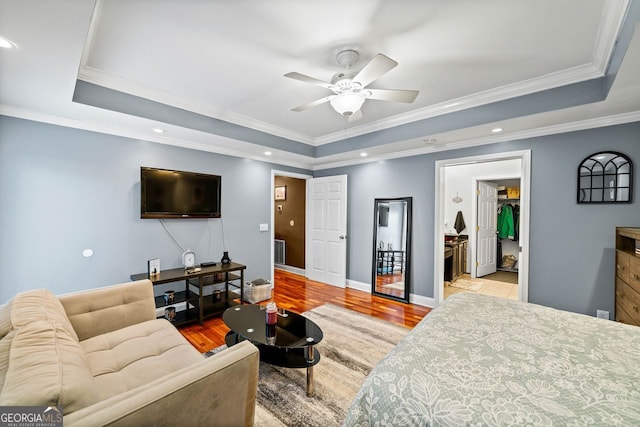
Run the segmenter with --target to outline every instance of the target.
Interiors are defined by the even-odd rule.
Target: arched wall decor
[[[577,203],[628,203],[632,202],[633,165],[630,159],[622,153],[610,151],[606,151],[590,155],[581,162],[578,168],[578,180]]]

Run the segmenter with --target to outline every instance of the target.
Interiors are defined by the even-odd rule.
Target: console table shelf
[[[201,267],[200,271],[190,272],[182,268],[163,270],[157,275],[150,276],[146,273],[135,274],[131,275],[131,280],[138,280],[149,279],[155,285],[184,281],[184,291],[177,291],[174,298],[174,302],[170,304],[165,304],[163,295],[154,296],[157,309],[183,303],[185,304],[185,310],[177,312],[173,323],[179,325],[196,321],[202,324],[205,318],[221,314],[228,307],[241,304],[244,299],[244,271],[247,266],[233,262],[228,264],[219,263],[214,266]],[[204,295],[203,291],[205,287],[218,285],[222,288],[210,295]],[[239,290],[239,295],[231,290],[229,286]]]

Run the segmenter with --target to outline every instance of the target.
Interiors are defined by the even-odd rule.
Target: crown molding
[[[323,170],[394,159],[465,148],[526,139],[571,132],[592,129],[617,125],[640,121],[640,111],[631,112],[572,122],[535,128],[517,132],[469,139],[439,144],[434,144],[424,147],[385,154],[368,156],[367,158],[330,162],[316,165],[312,170]],[[415,141],[423,141],[424,138],[419,138]]]
[[[85,66],[78,73],[78,80],[104,87],[116,91],[125,93],[195,113],[200,114],[241,126],[298,142],[314,146],[316,142],[314,138],[246,116],[209,104],[202,103],[191,99],[186,99],[162,90],[107,73],[89,66]]]
[[[303,156],[296,155],[309,160],[305,161],[297,161],[277,158],[278,150],[270,149],[275,155],[269,157],[255,155],[244,151],[231,149],[211,144],[164,136],[158,136],[117,126],[109,126],[6,105],[0,103],[0,114],[23,119],[118,136],[147,141],[201,151],[236,157],[312,171],[351,166],[385,160],[389,160],[426,154],[531,138],[611,126],[640,121],[640,111],[631,112],[547,126],[516,132],[430,145],[418,148],[371,156],[363,158],[324,162],[319,159],[314,159]],[[249,144],[244,141],[223,137],[215,136],[225,141],[232,141],[243,144]],[[424,138],[419,138],[414,140],[422,142]]]
[[[350,129],[348,135],[350,137],[362,135],[401,125],[442,115],[534,93],[596,78],[602,77],[603,73],[592,64],[587,64],[579,66],[531,79],[480,92],[467,96],[449,100],[407,113],[398,115]],[[339,131],[316,140],[316,145],[321,145],[339,141],[345,138],[345,131]]]
[[[629,5],[629,0],[606,0],[603,9],[601,22],[592,54],[592,62],[594,66],[604,74],[605,74],[619,34],[622,26],[624,22]]]
[[[312,165],[310,162],[298,161],[277,158],[278,151],[289,155],[293,154],[275,149],[268,149],[274,154],[270,157],[255,155],[241,150],[231,149],[217,145],[166,136],[137,131],[120,126],[112,126],[54,115],[37,111],[24,109],[3,104],[0,104],[0,115],[8,116],[17,118],[99,133],[112,135],[195,150],[236,157],[307,170],[311,170]],[[236,144],[256,145],[240,140],[214,135],[213,138],[227,142],[231,141]],[[295,155],[296,156],[306,158],[305,156]]]

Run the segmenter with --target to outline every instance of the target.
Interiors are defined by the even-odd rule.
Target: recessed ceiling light
[[[503,131],[503,128],[497,127],[491,130],[492,133],[499,133]]]
[[[161,134],[165,132],[164,129],[158,128],[152,128],[153,132]]]
[[[0,48],[4,48],[9,49],[14,48],[16,47],[15,43],[14,43],[8,39],[2,36],[0,36]]]
[[[266,151],[263,153],[267,156],[273,155],[272,154],[272,152],[268,151]]]
[[[366,157],[368,154],[365,152],[361,152],[363,153],[360,153],[361,158],[362,157]]]

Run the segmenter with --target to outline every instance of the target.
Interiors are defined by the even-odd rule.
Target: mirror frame
[[[602,151],[591,155],[585,158],[578,167],[577,176],[577,204],[583,204],[631,203],[633,198],[633,163],[629,157],[619,152],[613,151]],[[605,198],[607,189],[610,193],[610,198]],[[625,165],[628,171],[620,171]],[[626,198],[622,195],[626,189]],[[609,187],[605,184],[608,179]],[[626,180],[627,184],[623,185]]]
[[[410,302],[411,274],[411,254],[412,214],[412,197],[402,197],[400,198],[377,198],[374,200],[373,233],[372,264],[372,278],[371,291],[372,295],[378,296],[407,303]],[[377,261],[378,223],[378,219],[380,204],[389,202],[406,202],[406,232],[405,247],[404,290],[403,298],[376,291]]]

